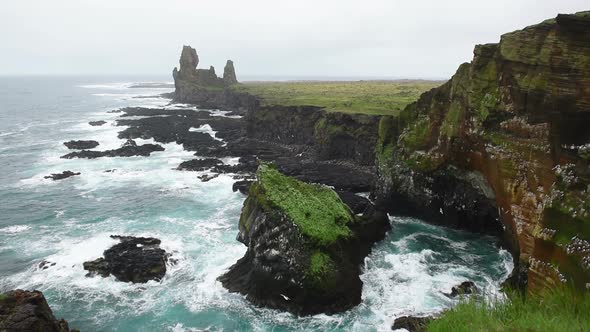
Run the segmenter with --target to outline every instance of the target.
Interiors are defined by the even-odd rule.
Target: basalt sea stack
[[[389,226],[387,218],[357,218],[332,189],[321,185],[308,184],[282,174],[272,165],[263,164],[258,168],[257,181],[252,184],[240,217],[238,240],[248,246],[247,253],[220,278],[224,286],[231,291],[245,294],[248,300],[258,305],[284,310],[301,315],[321,313],[333,313],[345,310],[360,303],[362,283],[359,277],[360,270],[359,265],[373,243],[382,239]]]

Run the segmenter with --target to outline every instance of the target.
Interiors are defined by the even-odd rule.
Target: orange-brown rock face
[[[502,36],[499,44],[480,45],[475,48],[473,62],[461,65],[452,79],[442,86],[424,94],[417,103],[407,107],[398,118],[384,118],[381,123],[379,151],[380,185],[379,194],[395,211],[402,204],[414,205],[415,210],[431,211],[430,216],[440,222],[474,230],[486,231],[500,225],[511,250],[520,257],[520,263],[528,267],[529,290],[534,292],[566,282],[582,290],[590,286],[590,168],[590,11],[571,15],[560,15],[555,19]],[[498,223],[494,217],[493,208],[497,209]]]

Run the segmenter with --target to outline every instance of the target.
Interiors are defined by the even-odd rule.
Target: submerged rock
[[[214,174],[204,174],[197,177],[203,182],[207,182],[218,177],[219,177],[220,174],[216,173]]]
[[[107,123],[106,121],[101,120],[99,121],[91,121],[90,120],[89,125],[94,126],[101,126]]]
[[[401,316],[403,317],[396,318],[392,327],[392,330],[405,329],[411,332],[422,332],[427,330],[428,323],[434,319],[431,317],[423,317],[405,316]]]
[[[96,141],[92,140],[71,140],[73,141],[64,142],[63,144],[69,149],[77,149],[81,150],[92,149],[98,146],[100,144]]]
[[[365,218],[355,217],[334,191],[322,185],[308,184],[282,174],[272,165],[262,164],[257,172],[258,180],[252,184],[240,218],[238,240],[248,246],[246,254],[219,279],[228,290],[244,294],[248,300],[257,305],[288,311],[300,315],[341,312],[360,303],[362,282],[359,277],[360,270],[359,266],[373,243],[383,238],[390,225],[386,217]]]
[[[18,289],[0,295],[0,331],[13,331],[34,332],[38,331],[49,332],[62,332],[77,331],[69,329],[68,322],[63,319],[59,320],[56,319],[42,292],[38,291],[27,291]]]
[[[90,272],[85,276],[90,277],[97,275],[104,277],[111,275],[115,276],[120,281],[138,283],[145,283],[151,280],[159,281],[166,275],[166,263],[171,255],[159,247],[161,241],[155,238],[151,238],[124,236],[111,235],[111,238],[120,240],[121,242],[104,251],[104,257],[92,261],[84,262],[83,267]]]
[[[37,268],[41,270],[45,270],[52,266],[54,266],[57,264],[54,262],[52,262],[44,260],[38,264]]]
[[[48,176],[43,177],[46,179],[51,179],[55,181],[58,180],[60,180],[74,176],[80,175],[82,173],[78,172],[73,172],[68,170],[61,173],[54,173]]]
[[[60,157],[60,158],[67,159],[80,158],[93,159],[103,157],[120,157],[143,156],[150,156],[152,152],[161,151],[166,150],[161,145],[155,144],[151,144],[137,145],[135,141],[130,139],[125,143],[123,144],[121,148],[115,149],[114,150],[98,151],[86,150],[75,152],[70,153]]]
[[[452,286],[451,293],[447,294],[444,294],[450,297],[456,297],[462,295],[468,295],[477,293],[477,288],[474,282],[470,281],[465,281],[453,287]]]

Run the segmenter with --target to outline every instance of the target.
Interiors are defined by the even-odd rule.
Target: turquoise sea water
[[[241,206],[245,197],[230,190],[233,180],[226,175],[204,183],[198,180],[196,173],[173,170],[181,162],[194,157],[176,144],[165,144],[166,151],[153,153],[151,157],[105,158],[90,160],[65,160],[58,157],[68,152],[62,142],[74,139],[94,139],[100,143],[99,150],[119,147],[124,142],[115,136],[124,128],[112,125],[118,115],[106,112],[125,106],[164,107],[170,101],[163,98],[133,98],[140,96],[156,96],[170,89],[130,89],[133,82],[167,81],[167,78],[91,78],[29,77],[25,78],[0,78],[0,291],[18,288],[40,290],[44,292],[57,317],[68,319],[70,326],[86,331],[298,331],[388,331],[395,316],[432,313],[451,306],[454,302],[442,294],[460,281],[473,280],[491,296],[497,296],[499,284],[507,275],[512,266],[510,254],[496,248],[494,239],[433,226],[414,219],[392,217],[393,230],[366,260],[362,279],[364,283],[362,304],[346,313],[297,318],[289,314],[252,306],[240,295],[228,293],[215,279],[245,253],[246,247],[235,240]],[[112,234],[158,237],[177,260],[161,283],[131,284],[118,282],[111,278],[86,278],[82,262],[97,258],[115,242],[108,237]],[[43,176],[65,170],[79,171],[82,175],[61,181],[45,180]],[[44,259],[56,264],[45,271],[36,267]],[[109,122],[101,127],[91,127],[87,121],[104,120]]]

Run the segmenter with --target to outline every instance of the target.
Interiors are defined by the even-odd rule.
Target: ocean
[[[56,317],[68,320],[72,328],[90,331],[389,331],[393,320],[400,315],[433,313],[450,307],[458,301],[442,294],[461,281],[472,280],[489,297],[502,297],[498,287],[514,267],[509,252],[497,248],[495,238],[433,226],[416,219],[391,216],[392,230],[367,258],[364,263],[362,304],[344,313],[297,318],[290,314],[253,306],[241,295],[228,293],[216,279],[245,253],[246,247],[236,240],[240,212],[245,196],[232,191],[232,178],[224,174],[208,182],[201,182],[195,173],[174,170],[183,161],[193,159],[194,155],[175,143],[163,144],[165,151],[152,153],[149,157],[82,159],[59,159],[69,151],[62,142],[77,139],[91,139],[100,142],[98,149],[118,148],[125,141],[116,137],[123,128],[113,125],[119,114],[107,112],[127,106],[176,108],[170,100],[158,96],[173,89],[150,85],[134,88],[137,83],[171,81],[165,77],[0,77],[0,292],[15,289],[35,289],[43,291]],[[118,282],[113,278],[87,277],[82,263],[102,256],[103,251],[116,243],[111,234],[155,237],[162,240],[162,247],[179,262],[168,267],[168,273],[162,281],[137,284]],[[66,170],[82,174],[57,182],[43,177]],[[107,120],[104,126],[92,127],[88,121]],[[48,269],[38,268],[43,260],[51,263]],[[155,143],[150,140],[137,139],[137,143]]]

